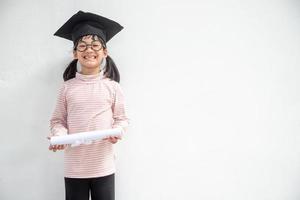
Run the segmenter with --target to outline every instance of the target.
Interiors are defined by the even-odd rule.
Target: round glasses
[[[99,51],[103,48],[103,47],[100,41],[92,41],[92,43],[90,44],[85,43],[87,42],[81,41],[80,41],[77,46],[76,49],[77,50],[81,52],[85,51],[90,46],[92,50]]]

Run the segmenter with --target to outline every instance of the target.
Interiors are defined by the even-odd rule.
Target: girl
[[[63,75],[64,81],[59,91],[57,103],[54,111],[50,120],[50,126],[51,132],[48,139],[53,136],[120,127],[124,130],[128,125],[128,119],[125,112],[124,97],[119,84],[120,76],[117,68],[114,62],[108,55],[106,44],[112,37],[120,31],[123,27],[117,23],[111,20],[95,14],[79,11],[68,20],[54,35],[68,39],[73,41],[74,45],[73,51],[74,59],[66,69]],[[121,137],[110,137],[100,141],[94,141],[88,144],[81,144],[76,146],[62,145],[50,145],[48,149],[55,152],[58,150],[64,150],[64,172],[66,200],[88,200],[90,195],[93,200],[114,200],[114,178],[115,168],[113,146]],[[81,70],[77,72],[77,64],[78,60],[81,66]],[[106,63],[104,67],[100,67],[102,63]]]

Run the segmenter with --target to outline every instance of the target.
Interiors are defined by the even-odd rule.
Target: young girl
[[[57,102],[56,106],[50,121],[50,133],[49,137],[82,132],[115,128],[120,126],[124,131],[128,124],[128,119],[125,112],[124,97],[121,89],[119,83],[120,78],[118,70],[114,62],[108,55],[106,44],[114,35],[121,31],[123,27],[117,23],[111,20],[95,14],[79,11],[68,20],[54,35],[68,39],[73,41],[74,45],[73,53],[74,59],[66,69],[63,75],[64,81],[59,91]],[[76,146],[64,145],[50,145],[49,150],[55,151],[64,149],[64,172],[66,200],[88,200],[90,193],[92,200],[114,200],[114,179],[115,167],[113,146],[121,137],[110,137],[103,140],[94,141],[88,144],[81,144]],[[78,73],[77,69],[77,62],[79,61],[81,69]],[[106,63],[104,67],[100,67],[102,62]]]

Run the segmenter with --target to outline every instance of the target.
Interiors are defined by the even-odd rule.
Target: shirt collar
[[[99,82],[100,80],[105,78],[105,77],[102,72],[100,72],[96,74],[88,75],[82,74],[78,72],[76,72],[75,77],[76,79],[84,82],[91,83]]]

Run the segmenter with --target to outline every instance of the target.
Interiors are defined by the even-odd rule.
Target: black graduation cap
[[[120,24],[114,21],[99,15],[92,13],[80,11],[79,11],[71,17],[67,22],[54,33],[55,36],[58,36],[66,39],[71,40],[74,42],[81,37],[87,35],[96,35],[103,39],[105,43],[109,41],[112,37],[122,30],[123,28]]]

